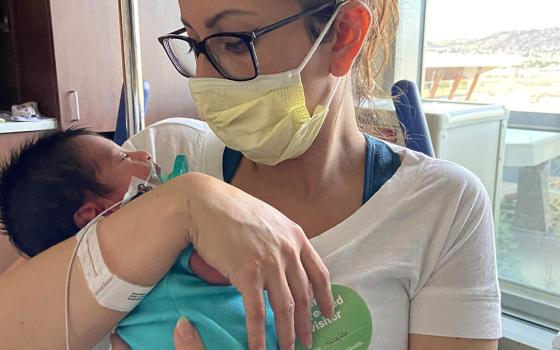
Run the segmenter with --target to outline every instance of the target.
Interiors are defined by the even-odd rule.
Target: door
[[[89,127],[98,132],[114,131],[115,127],[122,82],[122,64],[120,38],[120,29],[118,1],[112,0],[50,0],[53,32],[61,122],[61,127],[65,129],[75,125],[83,127]]]

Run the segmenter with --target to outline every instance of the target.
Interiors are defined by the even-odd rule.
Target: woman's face
[[[201,40],[213,34],[221,32],[229,32],[252,31],[257,28],[266,26],[303,11],[296,0],[179,0],[181,15],[189,36],[197,40]],[[300,19],[264,35],[258,38],[255,43],[260,69],[260,74],[270,74],[284,72],[298,67],[302,62],[313,44],[307,32],[304,20]],[[332,79],[329,79],[330,67],[330,46],[328,43],[320,46],[302,73],[302,79],[305,90],[308,109],[312,111],[318,103],[322,102],[329,90],[326,84],[332,84]],[[200,55],[197,60],[197,77],[207,77],[222,78],[207,59],[205,55]]]

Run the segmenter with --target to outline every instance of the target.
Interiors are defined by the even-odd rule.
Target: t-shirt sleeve
[[[425,272],[423,284],[411,295],[410,322],[409,332],[413,334],[480,339],[497,339],[501,337],[501,314],[500,293],[497,276],[494,229],[491,205],[484,187],[474,175],[458,166],[446,166],[439,176],[449,175],[448,182],[450,186],[441,190],[450,192],[448,198],[456,198],[442,208],[443,213],[453,216],[446,237],[440,236],[441,244],[437,250],[428,253],[437,256],[432,268]]]

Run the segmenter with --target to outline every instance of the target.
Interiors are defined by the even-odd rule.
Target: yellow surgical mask
[[[317,136],[329,111],[329,106],[336,92],[340,79],[338,79],[325,104],[318,105],[312,115],[307,110],[304,91],[301,79],[301,72],[310,60],[330,28],[340,9],[338,8],[321,33],[302,63],[297,69],[277,74],[261,75],[252,80],[241,82],[215,78],[189,78],[191,93],[199,111],[201,119],[206,122],[216,135],[228,147],[242,152],[245,157],[257,163],[265,165],[275,165],[286,160],[296,158],[308,150]]]

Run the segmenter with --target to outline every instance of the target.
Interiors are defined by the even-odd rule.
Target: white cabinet
[[[505,144],[505,134],[508,112],[502,105],[481,105],[461,103],[429,102],[424,102],[423,107],[425,112],[436,157],[460,164],[477,175],[487,190],[494,207],[494,213],[497,214],[500,200],[499,193],[503,168]]]

